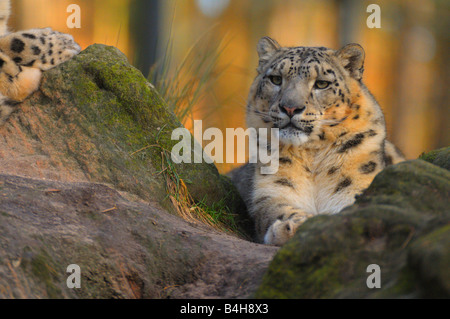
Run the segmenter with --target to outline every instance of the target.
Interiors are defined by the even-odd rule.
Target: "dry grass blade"
[[[194,108],[198,107],[201,101],[207,94],[212,96],[215,101],[214,93],[211,86],[218,78],[223,71],[217,69],[218,60],[223,50],[226,45],[223,41],[219,42],[212,38],[212,33],[209,29],[192,44],[184,58],[176,68],[172,68],[172,53],[173,47],[172,40],[169,40],[163,59],[151,68],[148,78],[168,104],[183,124],[193,116]]]
[[[198,222],[221,231],[238,234],[244,236],[239,231],[234,221],[233,215],[229,212],[227,207],[224,203],[225,199],[217,203],[213,203],[212,206],[207,205],[204,199],[202,201],[196,202],[190,194],[185,182],[178,174],[176,166],[171,159],[171,152],[159,144],[159,138],[165,127],[164,125],[159,131],[156,137],[156,143],[145,146],[131,153],[130,157],[154,148],[159,149],[161,157],[161,170],[154,174],[163,176],[166,186],[167,196],[173,205],[179,216],[190,222]]]
[[[205,225],[207,225],[218,230],[233,232],[233,230],[225,224],[213,219],[203,208],[196,204],[189,192],[185,182],[180,177],[173,178],[170,173],[171,171],[170,167],[163,167],[165,178],[168,196],[171,202],[175,208],[179,216],[180,216],[187,221],[195,223],[199,222]]]

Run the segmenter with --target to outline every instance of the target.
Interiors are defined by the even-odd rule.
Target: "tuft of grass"
[[[204,198],[202,201],[196,203],[195,205],[202,213],[206,215],[210,223],[222,231],[238,234],[240,237],[247,238],[248,236],[242,233],[236,223],[234,218],[235,216],[229,209],[225,203],[225,199],[223,199],[218,202],[214,203],[209,207],[206,203]]]
[[[170,201],[178,214],[185,220],[194,223],[200,223],[211,227],[220,231],[237,235],[246,239],[246,235],[241,232],[235,221],[234,216],[229,210],[225,203],[225,198],[211,205],[206,204],[206,197],[199,201],[195,201],[190,194],[185,183],[189,184],[191,181],[182,179],[177,172],[175,165],[171,159],[171,151],[165,148],[159,144],[159,139],[160,133],[164,130],[164,126],[158,133],[156,137],[156,143],[142,148],[130,154],[130,156],[136,155],[149,148],[156,148],[160,149],[161,159],[161,170],[155,174],[163,174],[166,187],[167,197]]]
[[[220,106],[214,93],[212,86],[228,66],[218,69],[218,61],[220,56],[227,44],[223,40],[219,42],[213,36],[213,26],[202,35],[193,43],[180,63],[174,67],[172,59],[173,55],[173,40],[170,34],[163,58],[150,69],[148,80],[152,83],[174,113],[184,125],[190,120],[193,125],[195,111],[201,111],[205,117],[209,115],[198,107],[207,95],[217,104],[213,109],[210,104],[208,109],[217,110]],[[150,147],[160,148],[161,154],[161,171],[156,174],[163,174],[166,186],[167,197],[173,205],[179,216],[190,222],[204,224],[221,231],[232,233],[242,237],[246,237],[235,223],[234,217],[225,203],[225,199],[208,206],[205,199],[196,202],[190,195],[186,185],[191,182],[182,179],[178,174],[174,164],[171,160],[171,152],[159,145],[157,136],[156,144],[147,146],[130,155],[134,155]],[[158,133],[163,132],[164,127]]]
[[[209,30],[195,41],[188,50],[182,61],[174,68],[172,64],[173,48],[173,39],[169,40],[162,59],[152,67],[149,73],[148,79],[155,87],[183,124],[190,119],[193,123],[193,112],[198,110],[198,106],[202,100],[206,95],[210,95],[213,101],[218,101],[212,88],[212,84],[220,77],[226,67],[222,69],[218,69],[218,61],[221,54],[226,45],[223,41],[219,42],[213,38]]]

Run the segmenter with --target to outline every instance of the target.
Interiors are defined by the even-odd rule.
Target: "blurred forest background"
[[[385,111],[389,137],[410,158],[415,158],[423,152],[450,144],[450,107],[449,103],[450,65],[449,24],[450,0],[392,0],[388,1],[332,0],[89,0],[12,0],[13,12],[9,28],[16,30],[49,26],[60,31],[72,34],[83,49],[94,43],[101,43],[118,47],[143,74],[151,79],[168,101],[187,128],[192,129],[193,119],[203,119],[203,130],[209,127],[228,128],[245,127],[245,107],[249,87],[254,77],[257,64],[256,44],[259,38],[266,35],[273,37],[284,46],[325,46],[336,49],[349,42],[361,43],[366,52],[364,81]],[[369,29],[365,23],[369,15],[365,10],[371,2],[381,6],[381,29]],[[65,23],[69,15],[67,8],[72,3],[81,7],[81,29],[69,29]],[[219,164],[219,171],[224,172],[237,165]]]

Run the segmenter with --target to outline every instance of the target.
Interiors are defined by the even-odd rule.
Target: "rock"
[[[448,146],[447,148],[443,148],[426,153],[422,154],[419,158],[441,167],[446,168],[444,169],[450,170],[450,149]]]
[[[255,296],[259,298],[450,298],[450,226],[450,172],[446,169],[449,165],[449,148],[444,148],[421,157],[444,168],[426,162],[420,159],[408,161],[388,167],[378,175],[363,195],[357,199],[355,204],[343,210],[340,214],[329,216],[318,216],[310,219],[299,228],[294,238],[281,248],[271,263]],[[366,281],[371,273],[365,272],[370,264],[379,264],[381,271],[381,288],[367,288]]]
[[[219,298],[244,298],[254,292],[277,248],[253,243],[195,224],[190,224],[178,217],[168,213],[159,204],[128,200],[115,190],[101,184],[47,181],[0,174],[0,298]],[[69,275],[66,271],[70,264],[79,265],[81,272],[81,289],[69,289],[65,283]]]
[[[150,83],[143,77],[142,73],[130,65],[124,55],[116,48],[97,44],[89,47],[73,59],[45,73],[39,91],[21,105],[19,110],[0,131],[0,173],[65,181],[84,181],[106,183],[118,190],[135,194],[147,201],[157,201],[173,212],[173,205],[167,200],[166,183],[163,172],[169,165],[162,155],[163,150],[170,151],[178,141],[171,140],[172,131],[182,126]],[[253,231],[243,202],[229,179],[220,175],[213,163],[187,164],[173,164],[175,173],[184,180],[192,198],[210,205],[222,201],[230,212],[234,212],[239,225],[247,232]]]

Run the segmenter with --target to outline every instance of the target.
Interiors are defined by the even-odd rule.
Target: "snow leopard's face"
[[[279,128],[280,143],[298,145],[305,143],[313,137],[320,138],[326,126],[335,126],[345,120],[350,112],[348,108],[353,107],[351,101],[351,91],[360,90],[359,85],[355,85],[355,79],[347,65],[353,62],[350,57],[346,60],[339,56],[340,52],[322,47],[304,47],[282,48],[271,39],[263,38],[258,45],[258,51],[260,56],[259,73],[252,86],[247,113],[247,121],[250,127]],[[350,48],[364,55],[359,46]],[[362,65],[353,74],[362,75]]]

